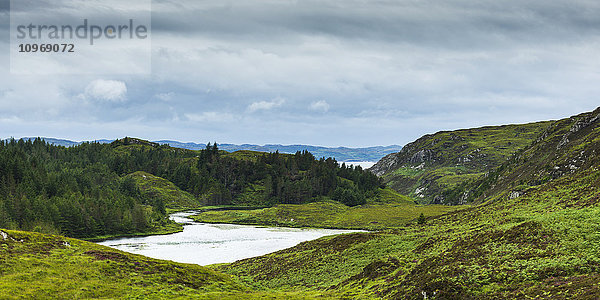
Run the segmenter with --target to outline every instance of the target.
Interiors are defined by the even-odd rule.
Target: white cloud
[[[121,102],[126,100],[127,91],[127,87],[125,83],[121,81],[109,80],[105,80],[99,79],[93,81],[86,87],[82,98],[91,99],[104,101],[117,102]]]
[[[21,119],[15,116],[10,116],[10,117],[3,118],[5,117],[0,117],[0,123],[17,123],[22,121]]]
[[[325,112],[329,111],[330,107],[330,105],[324,100],[320,100],[322,101],[318,101],[311,103],[312,104],[308,107],[312,110],[315,111]]]
[[[281,98],[277,98],[271,101],[263,101],[255,102],[248,106],[248,111],[250,112],[254,112],[262,110],[270,110],[275,108],[280,107],[285,103],[285,99]]]
[[[235,118],[232,114],[228,113],[214,112],[204,112],[200,114],[191,113],[185,114],[185,116],[189,121],[196,122],[225,122],[234,120]]]
[[[170,92],[166,93],[160,93],[155,95],[155,97],[166,102],[172,101],[176,93]]]

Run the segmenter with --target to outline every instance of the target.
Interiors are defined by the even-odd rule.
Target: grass
[[[290,289],[305,287],[309,290],[330,290],[350,299],[384,298],[389,299],[419,299],[425,291],[430,297],[435,293],[440,299],[490,299],[494,298],[525,299],[531,298],[564,299],[597,299],[600,295],[600,257],[600,208],[598,204],[600,171],[591,171],[575,178],[559,180],[527,191],[526,195],[509,200],[504,194],[484,204],[428,218],[425,225],[410,223],[403,227],[383,231],[336,236],[303,243],[295,247],[261,257],[248,259],[230,264],[215,266],[216,270],[237,276],[257,289]]]
[[[171,182],[165,179],[153,175],[146,172],[139,171],[134,173],[127,175],[135,180],[136,184],[143,196],[150,198],[157,198],[162,200],[167,208],[186,209],[192,209],[200,206],[200,202],[191,194],[180,189]]]
[[[88,242],[64,237],[18,231],[0,230],[7,238],[0,236],[0,299],[243,299],[308,299],[339,298],[334,291],[266,290],[256,290],[232,276],[223,274],[201,266],[153,259],[120,251]]]
[[[137,237],[157,235],[166,235],[175,233],[183,231],[183,225],[182,225],[171,220],[167,220],[162,224],[155,224],[155,227],[145,232],[136,232],[128,234],[123,234],[105,235],[97,236],[90,238],[86,238],[82,240],[94,242],[109,239],[121,237]]]
[[[403,194],[413,196],[423,203],[430,203],[437,199],[438,203],[450,204],[439,198],[444,192],[460,184],[481,178],[489,171],[501,165],[514,154],[531,145],[541,133],[550,126],[553,122],[539,122],[527,124],[517,125],[493,126],[453,131],[444,131],[425,136],[412,143],[405,146],[403,150],[393,157],[392,167],[382,167],[384,172],[383,178],[388,186]],[[422,160],[413,161],[421,151],[427,151],[428,155]],[[375,169],[379,170],[376,164]]]
[[[245,291],[245,287],[230,277],[199,266],[162,261],[126,253],[91,243],[68,238],[16,231],[3,231],[8,235],[8,239],[0,239],[1,266],[0,277],[3,283],[0,287],[0,298],[6,299],[17,298],[60,298],[64,299],[87,298],[171,298],[192,296],[201,292],[208,296],[212,293],[221,293],[231,291]]]
[[[379,230],[404,226],[415,221],[422,212],[426,216],[436,216],[466,208],[469,206],[418,205],[408,197],[402,196],[391,190],[387,189],[380,192],[376,198],[370,199],[370,203],[361,206],[349,207],[338,202],[333,201],[317,202],[299,205],[283,204],[274,207],[262,209],[241,211],[207,211],[191,217],[196,221],[208,223],[224,223],[273,226],[330,228]]]
[[[224,152],[224,156],[240,160],[251,161],[255,162],[256,161],[266,153],[262,152],[247,150],[241,150],[239,151],[232,152],[230,153]],[[289,156],[289,154],[281,154],[279,155],[285,156]]]

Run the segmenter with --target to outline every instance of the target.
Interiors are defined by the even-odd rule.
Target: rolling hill
[[[337,291],[347,299],[598,299],[600,295],[600,255],[600,159],[597,154],[600,149],[600,109],[591,112],[552,122],[528,145],[517,151],[486,176],[457,185],[455,196],[469,195],[469,200],[478,204],[468,208],[428,218],[420,224],[416,221],[398,229],[324,238],[261,257],[248,259],[215,267],[219,271],[238,276],[258,286],[266,286],[274,289],[307,286],[313,289]]]
[[[556,121],[438,133],[439,141],[432,143],[431,136],[426,136],[400,156],[399,165],[410,164],[423,165],[424,172],[444,168],[455,168],[458,160],[475,174],[443,187],[440,194],[447,203],[464,201],[474,204],[419,218],[393,219],[400,212],[382,213],[380,205],[396,205],[396,209],[434,206],[418,206],[404,197],[396,197],[394,201],[373,202],[350,208],[329,202],[310,203],[297,206],[283,205],[256,211],[243,211],[244,215],[209,215],[205,217],[229,217],[285,226],[291,216],[299,216],[299,221],[317,225],[329,222],[352,222],[373,211],[370,217],[381,217],[382,227],[375,231],[326,237],[263,256],[205,268],[150,259],[63,237],[0,229],[0,297],[7,298],[101,298],[165,298],[234,299],[238,298],[279,299],[589,299],[600,299],[600,109]],[[250,151],[236,155],[248,161],[256,159]],[[486,155],[468,157],[476,148]],[[139,147],[138,141],[125,147]]]
[[[341,162],[373,162],[377,161],[386,155],[401,150],[402,146],[395,145],[387,146],[378,146],[363,148],[333,147],[327,147],[307,145],[288,145],[270,144],[264,145],[244,144],[240,145],[232,144],[219,144],[219,149],[229,152],[233,152],[247,150],[261,152],[281,152],[279,153],[293,154],[299,151],[308,151],[318,158],[324,157],[326,158],[331,157]],[[169,140],[153,141],[161,145],[168,145],[175,148],[179,148],[191,150],[202,150],[206,148],[206,144],[189,142],[187,143]],[[63,139],[41,137],[43,140],[50,144],[60,146],[70,147],[82,144],[84,142],[79,142]],[[101,139],[93,142],[107,144],[112,143],[114,140]],[[31,137],[24,137],[23,140],[34,140],[37,138]]]
[[[484,177],[489,172],[498,167],[514,154],[531,145],[553,122],[550,121],[519,125],[493,126],[453,131],[443,131],[430,135],[426,135],[405,146],[400,152],[388,155],[375,164],[370,170],[383,178],[385,183],[390,187],[403,194],[411,196],[423,203],[448,204],[463,204],[467,203],[466,199],[460,199],[449,202],[443,197],[444,193],[462,183]]]

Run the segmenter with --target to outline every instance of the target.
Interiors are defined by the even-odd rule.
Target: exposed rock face
[[[600,120],[600,114],[598,114],[594,116],[584,117],[577,120],[575,122],[571,127],[569,131],[565,134],[563,136],[561,140],[557,146],[557,150],[562,148],[567,145],[570,141],[570,136],[577,133],[583,129],[588,127],[593,124],[599,120]]]
[[[389,171],[393,170],[394,168],[398,163],[399,162],[398,153],[394,153],[386,156],[369,169],[373,173],[378,176],[382,176],[388,172]]]
[[[403,194],[411,196],[423,203],[464,204],[472,196],[468,193],[456,193],[449,197],[445,193],[455,186],[465,181],[471,180],[484,173],[489,171],[505,162],[508,157],[517,151],[531,144],[553,122],[541,122],[521,125],[493,126],[453,131],[443,131],[430,135],[426,135],[403,147],[400,152],[388,155],[382,159],[369,170],[375,174],[382,177],[387,185]]]
[[[506,197],[512,199],[523,196],[523,191],[516,188],[520,186],[528,187],[540,185],[567,175],[576,173],[598,165],[600,149],[600,107],[594,111],[559,120],[518,125],[494,126],[437,133],[432,135],[426,135],[407,145],[400,152],[387,156],[370,169],[377,175],[381,176],[388,186],[403,194],[411,196],[423,203],[462,204],[480,200],[492,195],[509,192]]]
[[[433,159],[433,153],[431,150],[427,149],[422,149],[411,157],[409,161],[411,163],[420,163],[429,161]]]
[[[520,197],[522,194],[522,192],[518,191],[511,191],[508,198],[510,199],[508,200],[510,200]]]
[[[435,153],[430,149],[418,147],[415,145],[425,138],[431,137],[427,135],[418,140],[403,147],[400,152],[387,155],[378,162],[372,167],[369,170],[378,176],[382,176],[404,165],[410,164],[412,166],[425,163],[435,161]],[[423,166],[420,167],[422,170]]]

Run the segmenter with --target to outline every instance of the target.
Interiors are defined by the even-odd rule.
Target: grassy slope
[[[484,201],[488,197],[501,194],[509,195],[512,191],[522,194],[532,187],[586,170],[597,168],[600,164],[600,114],[600,108],[595,111],[556,121],[542,134],[534,144],[515,155],[498,169],[486,178],[464,186],[464,190],[477,200]]]
[[[224,156],[240,160],[253,161],[257,161],[259,157],[261,157],[265,154],[264,152],[260,152],[247,150],[239,150],[241,151],[237,151],[229,153],[224,151],[221,152],[223,156]],[[288,154],[281,154],[279,155],[286,156],[291,156]]]
[[[0,287],[0,298],[10,298],[15,295],[30,298],[111,298],[141,297],[148,298],[178,297],[189,296],[201,292],[244,291],[244,287],[229,277],[199,266],[182,264],[156,260],[137,255],[129,254],[91,243],[68,238],[16,231],[2,231],[9,235],[6,239],[0,237],[0,276],[3,283]]]
[[[600,172],[596,170],[543,185],[521,197],[509,200],[504,198],[476,207],[429,219],[426,225],[411,225],[397,230],[329,237],[301,244],[296,247],[261,257],[244,260],[232,264],[217,266],[217,270],[239,276],[259,288],[297,288],[306,286],[315,289],[330,289],[352,298],[420,299],[425,291],[431,296],[435,292],[443,299],[524,298],[533,297],[563,299],[600,297],[600,267],[600,209],[598,205],[600,181]]]
[[[169,211],[179,211],[189,209],[195,209],[201,206],[198,200],[192,195],[180,189],[171,182],[167,180],[142,171],[138,171],[126,176],[133,178],[142,195],[150,199],[158,198],[163,200]],[[182,231],[183,226],[172,221],[167,219],[155,224],[149,231],[126,234],[100,236],[84,239],[92,241],[102,240],[119,236],[143,236],[169,234]],[[140,145],[130,145],[130,146],[140,147]]]
[[[521,299],[533,298],[548,299],[600,299],[600,158],[596,154],[600,148],[600,110],[556,122],[541,138],[487,178],[484,186],[485,202],[474,207],[431,218],[423,225],[410,224],[403,228],[374,233],[365,233],[325,238],[262,257],[248,259],[227,265],[217,266],[218,270],[239,276],[258,287],[268,288],[310,286],[314,288],[334,290],[350,298],[421,299],[425,293],[444,299],[487,299],[498,298]],[[517,186],[521,194],[512,193]]]
[[[167,180],[142,171],[139,171],[126,176],[132,177],[135,181],[143,196],[151,198],[158,198],[162,199],[166,207],[174,209],[179,209],[196,208],[200,206],[199,201],[191,194],[180,189],[171,182]]]
[[[390,189],[382,191],[377,199],[371,199],[370,204],[354,207],[350,207],[334,201],[318,202],[300,205],[278,205],[274,207],[256,210],[242,211],[207,211],[193,217],[196,221],[210,223],[229,223],[240,224],[297,227],[310,227],[377,230],[395,227],[400,227],[412,222],[422,213],[426,216],[434,216],[465,208],[467,206],[416,205],[412,199],[398,194]]]
[[[553,122],[539,122],[530,124],[516,125],[494,126],[453,131],[444,131],[431,135],[427,135],[404,147],[401,152],[389,155],[372,168],[375,173],[383,176],[384,180],[389,186],[403,194],[412,196],[424,203],[445,203],[443,199],[439,197],[443,191],[454,187],[463,182],[479,178],[489,171],[499,166],[515,153],[531,144]]]
[[[281,291],[256,291],[230,276],[222,274],[201,266],[158,260],[123,252],[91,243],[64,237],[17,231],[0,230],[0,299],[98,299],[120,298],[151,299],[311,299],[318,297],[336,297],[333,292]]]

